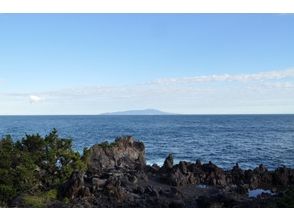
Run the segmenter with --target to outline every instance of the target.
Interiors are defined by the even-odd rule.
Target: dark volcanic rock
[[[245,172],[239,167],[238,163],[237,163],[230,172],[227,173],[227,182],[232,183],[237,185],[241,185],[245,183],[246,182],[245,179]]]
[[[71,199],[72,199],[81,195],[82,195],[84,188],[85,188],[84,183],[84,173],[80,172],[73,172],[71,176],[67,182],[61,187],[61,196],[70,198]]]
[[[209,164],[203,164],[202,169],[206,174],[205,177],[205,183],[209,185],[218,185],[225,186],[226,184],[226,178],[224,170],[221,169],[211,162],[207,163]]]
[[[145,148],[143,143],[134,140],[134,138],[128,136],[126,137],[120,137],[115,140],[114,144],[110,145],[102,146],[98,144],[89,149],[90,152],[87,161],[88,171],[94,173],[100,173],[104,170],[109,169],[121,168],[134,169],[143,169],[145,166]]]
[[[273,182],[275,185],[282,186],[293,185],[294,183],[294,171],[285,167],[281,167],[277,169],[273,172]]]
[[[171,154],[169,154],[167,158],[165,160],[162,168],[168,170],[169,170],[173,168],[173,155]]]
[[[262,165],[253,170],[242,170],[237,163],[231,170],[223,170],[211,162],[203,164],[198,160],[194,163],[182,161],[174,166],[173,155],[169,154],[162,167],[155,165],[149,166],[145,164],[145,148],[143,143],[135,140],[131,137],[122,137],[116,139],[113,144],[106,144],[106,143],[95,145],[88,150],[86,160],[88,168],[85,175],[83,172],[74,172],[66,183],[62,187],[60,193],[63,197],[69,197],[72,207],[265,207],[274,200],[273,196],[267,195],[262,195],[257,198],[248,198],[248,190],[259,188],[269,189],[276,192],[281,188],[290,186],[294,184],[294,170],[284,167],[279,168],[274,171],[269,171]]]

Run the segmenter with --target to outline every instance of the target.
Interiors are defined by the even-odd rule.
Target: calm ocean
[[[113,141],[117,136],[126,135],[131,135],[145,143],[147,161],[149,164],[156,163],[161,164],[165,158],[169,153],[174,153],[175,162],[182,160],[195,161],[197,158],[204,162],[211,161],[221,167],[226,168],[231,168],[237,161],[242,168],[253,168],[262,163],[271,169],[284,165],[294,168],[294,115],[209,115],[204,116],[196,115],[169,115],[167,116],[0,116],[0,137],[10,133],[14,139],[22,138],[25,134],[38,133],[45,135],[53,128],[57,128],[61,136],[73,139],[74,148],[79,151],[96,143],[104,141]]]

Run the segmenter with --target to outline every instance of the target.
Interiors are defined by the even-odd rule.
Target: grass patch
[[[53,201],[57,199],[57,190],[55,189],[53,189],[46,192],[43,192],[39,194],[35,195],[27,195],[23,196],[23,202],[25,207],[40,208],[48,207],[47,206],[48,204]]]

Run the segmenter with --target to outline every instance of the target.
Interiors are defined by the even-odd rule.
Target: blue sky
[[[98,114],[104,112],[134,109],[154,108],[170,112],[196,114],[280,113],[294,113],[294,15],[290,14],[0,14],[0,114]]]

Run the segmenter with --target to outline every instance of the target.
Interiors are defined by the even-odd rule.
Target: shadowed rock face
[[[62,186],[61,191],[61,195],[69,198],[72,199],[76,197],[80,196],[80,192],[81,194],[84,186],[84,174],[81,172],[73,172],[69,180]]]
[[[145,148],[143,143],[135,140],[133,139],[135,138],[128,136],[122,137],[117,138],[113,144],[105,146],[98,145],[94,145],[93,147],[89,149],[90,151],[89,157],[87,163],[88,171],[94,173],[100,173],[104,170],[119,168],[132,169],[142,169],[145,165]]]
[[[169,170],[173,168],[173,155],[171,154],[169,154],[167,158],[165,160],[162,168],[165,170]]]
[[[257,199],[247,197],[248,189],[263,188],[278,192],[294,185],[294,170],[285,167],[279,168],[274,171],[269,171],[262,165],[252,170],[242,170],[237,164],[230,170],[223,170],[211,162],[202,165],[199,160],[195,163],[182,161],[178,164],[173,165],[173,154],[168,155],[162,167],[156,165],[150,166],[146,165],[145,160],[145,148],[143,143],[135,140],[134,138],[128,136],[117,138],[113,144],[98,144],[89,149],[87,159],[88,170],[85,172],[75,172],[62,188],[62,195],[69,198],[73,207],[267,207],[269,202],[276,198],[269,196]],[[203,188],[196,188],[200,184],[207,186]]]

